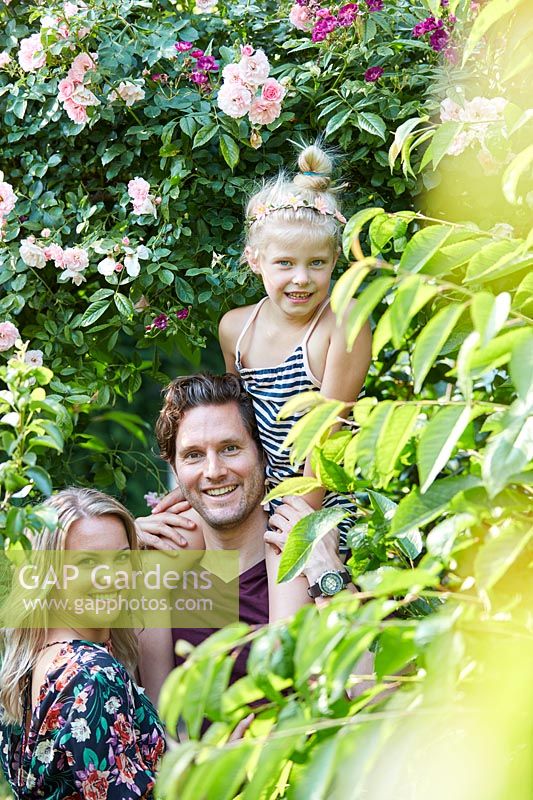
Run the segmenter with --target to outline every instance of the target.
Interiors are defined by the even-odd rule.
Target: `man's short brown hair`
[[[222,405],[230,403],[236,403],[246,429],[257,446],[259,457],[264,457],[256,421],[252,400],[245,390],[240,378],[233,374],[227,373],[219,376],[207,373],[199,373],[194,375],[175,378],[164,390],[164,404],[157,420],[155,430],[162,458],[173,466],[175,462],[176,452],[176,438],[180,422],[188,410],[204,405]]]

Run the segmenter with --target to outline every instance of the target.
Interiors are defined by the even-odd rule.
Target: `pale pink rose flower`
[[[140,270],[139,256],[135,253],[124,256],[124,266],[127,272],[130,277],[138,277]]]
[[[20,336],[19,332],[15,325],[8,321],[0,323],[0,352],[3,352],[13,347],[16,341]]]
[[[236,83],[242,85],[243,83],[239,66],[234,63],[226,65],[222,71],[222,76],[226,84]]]
[[[76,86],[73,94],[71,99],[78,105],[84,106],[99,105],[100,102],[93,92],[86,87],[81,83]]]
[[[43,228],[40,233],[41,237],[47,238],[50,237],[51,233],[51,230],[48,228]]]
[[[46,62],[46,55],[41,41],[40,34],[36,33],[20,41],[20,47],[18,55],[19,63],[23,70],[29,72],[40,69]]]
[[[283,99],[286,93],[286,89],[280,82],[273,78],[268,78],[263,85],[261,93],[262,99],[269,102],[275,102],[280,103]]]
[[[77,104],[72,98],[70,98],[64,101],[64,109],[70,119],[78,124],[84,124],[88,119],[88,115],[85,106]]]
[[[115,270],[116,264],[117,262],[111,257],[107,257],[98,263],[97,269],[99,273],[105,276],[111,276]]]
[[[96,64],[92,57],[87,53],[82,53],[75,57],[67,74],[67,77],[79,82],[83,81],[85,73],[89,70],[95,68]]]
[[[125,236],[124,236],[121,241],[122,244],[126,246],[130,244],[130,240],[129,237]]]
[[[72,283],[77,286],[81,285],[84,282],[86,282],[86,278],[79,272],[67,269],[62,273],[63,280],[71,279]]]
[[[243,82],[252,87],[256,87],[262,85],[268,77],[270,69],[270,65],[268,59],[262,50],[256,50],[252,56],[243,56],[239,62],[239,66]]]
[[[0,217],[9,215],[8,214],[12,211],[16,204],[17,198],[10,184],[0,180]]]
[[[55,243],[51,243],[51,244],[44,248],[44,252],[46,260],[53,260],[56,267],[62,269],[64,266],[64,253],[63,248],[59,245]]]
[[[63,102],[72,96],[76,88],[79,83],[69,78],[65,78],[58,82],[58,97],[61,102]]]
[[[4,68],[11,60],[11,56],[10,55],[7,51],[2,51],[4,52],[0,52],[0,69]]]
[[[453,139],[446,152],[448,155],[455,156],[459,155],[470,145],[473,140],[474,136],[471,131],[460,131]]]
[[[57,27],[57,30],[60,36],[65,39],[69,37],[70,33],[70,30],[68,26],[64,24],[62,24]]]
[[[296,28],[302,31],[310,31],[313,27],[314,23],[312,14],[308,7],[297,5],[293,5],[289,14],[289,20]]]
[[[270,102],[258,97],[253,100],[250,110],[249,115],[250,122],[253,124],[269,124],[279,117],[281,112],[281,103]]]
[[[477,96],[470,101],[466,103],[463,116],[464,121],[469,122],[488,122],[497,120],[506,104],[506,101],[502,98],[497,98],[491,99]]]
[[[451,121],[460,121],[463,109],[454,101],[449,98],[445,98],[440,105],[440,117],[442,122]]]
[[[22,260],[28,266],[40,269],[44,268],[46,261],[44,249],[27,239],[23,239],[19,248],[19,253]]]
[[[39,367],[43,365],[43,351],[38,349],[36,350],[28,350],[25,354],[24,358],[24,362],[28,364],[33,367]]]
[[[248,57],[253,55],[254,51],[254,49],[252,45],[248,44],[246,45],[241,45],[240,52],[241,50],[241,56],[245,56]]]
[[[138,85],[128,81],[127,82],[121,81],[116,91],[116,95],[117,93],[129,108],[137,101],[144,99],[145,93],[143,89]]]
[[[78,13],[78,7],[75,3],[69,2],[65,2],[63,5],[63,9],[66,19],[70,18]]]
[[[78,38],[82,39],[86,37],[90,32],[90,28],[88,27],[80,27],[77,32]]]
[[[490,152],[486,148],[482,147],[477,154],[477,159],[486,175],[493,175],[497,174],[500,170],[500,164],[495,160]]]
[[[78,247],[69,247],[64,250],[63,255],[63,264],[66,269],[76,272],[85,270],[87,268],[89,261],[87,252],[84,248]]]
[[[217,0],[196,0],[196,8],[201,12],[207,12],[212,10],[217,4]]]
[[[218,92],[217,101],[219,108],[230,117],[236,118],[240,118],[246,115],[250,109],[252,101],[252,94],[244,85],[240,85],[236,83],[224,83]]]
[[[152,195],[148,195],[144,200],[133,201],[133,209],[134,213],[139,215],[150,214],[156,216],[157,212],[154,199]]]
[[[137,176],[128,182],[128,193],[134,202],[141,203],[148,198],[150,190],[150,184],[143,178]]]

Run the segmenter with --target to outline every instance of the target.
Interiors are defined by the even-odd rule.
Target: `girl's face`
[[[279,228],[272,233],[260,248],[254,249],[247,247],[246,256],[253,272],[261,276],[267,294],[273,303],[288,316],[309,319],[328,295],[331,277],[339,252],[329,237],[317,240],[316,236],[310,236],[304,227],[287,226],[283,229]]]

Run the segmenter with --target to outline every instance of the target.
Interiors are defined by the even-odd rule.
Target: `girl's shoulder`
[[[219,338],[222,345],[226,344],[231,346],[235,344],[243,328],[256,306],[254,304],[235,308],[227,312],[221,319],[219,325]]]

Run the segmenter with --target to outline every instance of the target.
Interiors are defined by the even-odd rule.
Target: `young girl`
[[[227,370],[240,375],[253,401],[262,442],[267,458],[267,491],[285,479],[299,474],[312,475],[309,459],[300,471],[289,463],[289,450],[280,448],[288,432],[302,413],[278,421],[278,415],[283,405],[298,393],[315,389],[330,398],[353,403],[361,390],[370,364],[371,352],[370,326],[367,322],[355,342],[351,352],[347,352],[344,325],[339,326],[329,304],[330,279],[339,255],[343,218],[331,187],[332,160],[318,146],[309,146],[302,151],[298,159],[299,173],[290,181],[283,174],[252,196],[246,207],[247,232],[244,256],[253,272],[261,277],[267,294],[257,305],[230,310],[220,321],[219,336]],[[341,505],[353,513],[356,509],[347,498],[320,491],[306,497],[313,507]],[[341,525],[341,549],[345,549],[342,535],[355,520],[351,515]],[[271,512],[282,506],[282,499],[271,503]],[[276,527],[276,513],[270,525]]]

